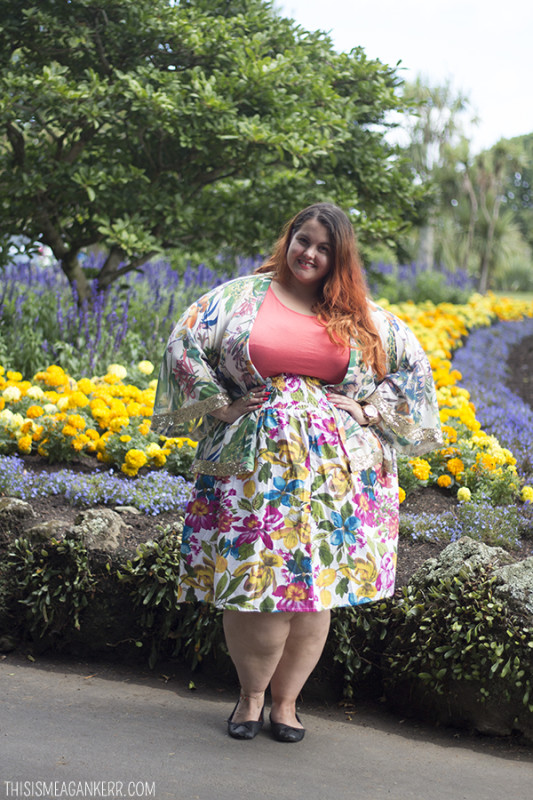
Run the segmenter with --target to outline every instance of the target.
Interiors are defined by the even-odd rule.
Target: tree
[[[514,195],[510,188],[523,166],[523,155],[515,142],[502,140],[474,158],[470,158],[466,149],[462,155],[456,152],[456,168],[448,172],[446,180],[441,180],[440,188],[442,201],[440,215],[453,225],[448,231],[448,239],[454,241],[450,251],[457,262],[477,275],[479,291],[484,294],[489,287],[492,275],[505,270],[505,262],[510,262],[514,257],[528,251],[520,229],[517,209],[512,207],[509,194]]]
[[[0,237],[19,235],[49,245],[82,298],[90,291],[77,257],[82,249],[100,243],[109,253],[97,279],[101,290],[161,250],[180,247],[199,255],[225,248],[245,254],[256,253],[270,245],[273,232],[303,204],[326,198],[351,209],[362,238],[393,240],[417,214],[418,193],[394,147],[384,140],[383,129],[388,111],[401,108],[395,71],[377,61],[368,60],[361,49],[338,55],[325,33],[309,32],[274,13],[271,2],[257,0],[41,0],[26,4],[16,0],[0,0],[1,37],[0,64],[0,174],[5,191],[0,204]]]
[[[404,90],[404,97],[411,109],[405,125],[410,140],[407,148],[416,180],[431,189],[428,198],[425,223],[419,228],[419,243],[417,261],[421,266],[431,268],[434,262],[436,219],[436,213],[441,203],[441,183],[447,179],[441,174],[455,168],[455,148],[464,149],[465,143],[462,118],[468,111],[469,106],[467,96],[461,93],[454,93],[449,82],[441,86],[428,86],[419,75],[413,83],[407,84]]]

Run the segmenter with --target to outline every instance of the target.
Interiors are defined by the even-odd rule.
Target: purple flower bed
[[[462,386],[467,388],[476,407],[476,416],[485,432],[495,436],[503,447],[508,448],[516,458],[518,474],[530,481],[533,473],[531,454],[533,443],[533,409],[508,388],[506,382],[509,372],[508,363],[511,349],[523,339],[533,334],[533,318],[528,318],[520,322],[502,321],[490,327],[479,329],[470,334],[463,348],[456,351],[453,360],[453,367],[462,373]],[[462,503],[455,511],[439,515],[427,513],[401,515],[400,528],[403,537],[418,541],[452,542],[466,535],[496,546],[518,547],[523,534],[531,535],[531,517],[516,506],[496,508],[489,502]]]
[[[505,385],[509,370],[507,365],[511,349],[523,339],[533,334],[533,317],[519,322],[502,321],[489,328],[482,328],[470,334],[464,347],[455,352],[452,365],[462,373],[462,385],[467,388],[476,407],[476,416],[485,432],[495,436],[503,447],[510,449],[517,460],[517,470],[522,477],[530,479],[533,472],[532,454],[533,442],[533,409]]]
[[[115,505],[132,505],[148,515],[156,515],[166,512],[178,512],[183,510],[187,504],[192,484],[180,476],[174,476],[164,471],[153,472],[133,480],[122,477],[111,470],[107,472],[98,472],[88,475],[65,469],[52,473],[35,473],[27,470],[23,460],[15,456],[2,456],[0,460],[0,494],[19,498],[29,502],[35,498],[53,495],[62,495],[74,506],[90,506],[98,504]]]

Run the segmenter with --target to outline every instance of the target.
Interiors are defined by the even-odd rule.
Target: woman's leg
[[[296,701],[304,685],[320,658],[327,638],[330,622],[330,611],[299,613],[293,614],[290,624],[290,633],[286,640],[282,656],[270,682],[272,701],[271,714],[273,721],[297,728],[302,727],[296,718]]]
[[[273,717],[275,721],[299,728],[295,715],[295,706],[298,695],[321,655],[329,628],[330,612],[272,613],[224,611],[224,628],[228,650],[236,668],[244,697],[232,718],[234,722],[257,720],[263,703],[263,693],[271,683]]]
[[[224,611],[223,620],[226,643],[237,672],[243,697],[232,718],[233,722],[257,720],[264,702],[264,693],[282,657],[286,640],[289,634],[291,614],[280,613]]]

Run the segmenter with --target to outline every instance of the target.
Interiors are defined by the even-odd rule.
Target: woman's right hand
[[[260,409],[263,404],[270,394],[263,385],[259,387],[255,387],[247,394],[231,403],[221,407],[211,412],[212,416],[228,424],[233,423],[242,416],[256,410]]]

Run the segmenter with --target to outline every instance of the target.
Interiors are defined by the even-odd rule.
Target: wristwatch
[[[370,404],[364,404],[366,405],[361,405],[361,409],[366,425],[370,425],[375,424],[379,421],[380,416],[378,411],[374,405]]]

